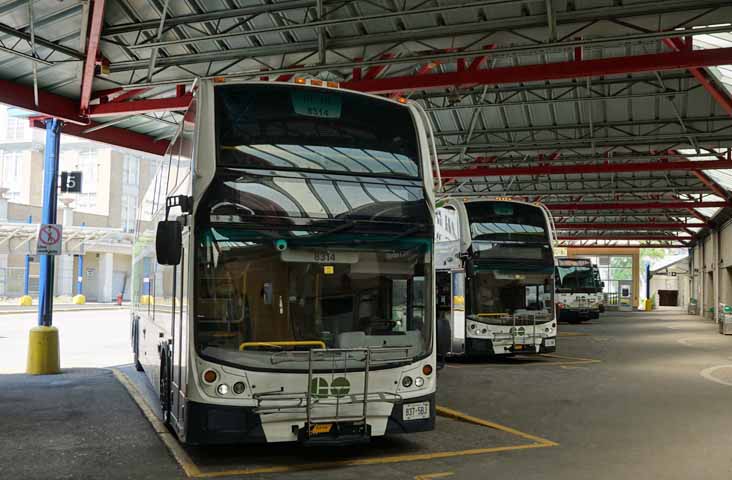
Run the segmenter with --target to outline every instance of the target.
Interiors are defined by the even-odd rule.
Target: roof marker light
[[[298,77],[293,81],[298,84],[305,84],[306,82],[306,80],[304,78]]]
[[[321,80],[315,79],[311,79],[310,82],[311,85],[316,86],[323,86],[323,82]]]
[[[213,82],[216,83],[225,83],[225,77],[221,76],[215,76],[217,77],[213,77]]]
[[[340,88],[340,86],[339,82],[329,81],[325,83],[328,87],[335,88]]]
[[[405,104],[409,101],[404,97],[399,97],[397,100],[400,103]]]

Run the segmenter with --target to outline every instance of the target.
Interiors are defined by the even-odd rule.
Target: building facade
[[[55,272],[55,295],[71,297],[79,292],[79,284],[88,301],[106,302],[115,300],[120,293],[127,300],[130,294],[131,260],[131,238],[134,233],[137,209],[143,191],[159,164],[160,158],[73,137],[62,135],[60,148],[59,171],[82,171],[82,193],[59,193],[57,220],[67,230],[72,227],[77,242],[63,255],[57,256]],[[29,127],[27,118],[14,116],[12,110],[0,104],[0,225],[5,225],[5,232],[13,232],[12,225],[38,224],[41,217],[45,131]],[[0,298],[11,298],[21,296],[25,289],[26,255],[30,257],[28,294],[37,296],[39,264],[34,242],[0,237]]]

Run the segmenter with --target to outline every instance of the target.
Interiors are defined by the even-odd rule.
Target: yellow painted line
[[[437,473],[434,473],[418,475],[414,477],[414,480],[432,480],[438,478],[443,478],[454,475],[454,472],[441,472]]]
[[[535,442],[535,443],[442,452],[376,457],[283,466],[260,467],[247,469],[235,469],[219,471],[201,471],[180,444],[177,439],[150,408],[138,389],[123,372],[115,368],[111,369],[118,381],[123,385],[152,426],[155,432],[160,438],[189,478],[214,478],[231,476],[294,472],[342,467],[374,465],[432,460],[541,448],[558,446],[558,443],[499,424],[465,414],[446,407],[436,406],[436,413],[441,416],[498,430]],[[449,476],[453,472],[443,472],[420,477],[424,480]]]
[[[449,408],[437,405],[436,408],[436,413],[441,416],[494,429],[508,433],[537,443],[544,446],[557,446],[559,444],[550,440],[540,437],[500,424],[472,416],[466,414]]]
[[[556,358],[562,360],[569,360],[567,361],[555,362],[547,363],[550,365],[571,365],[582,364],[601,363],[603,360],[581,357],[577,357],[560,355],[552,354],[542,354],[541,356],[552,358]]]
[[[148,405],[143,396],[137,388],[123,372],[115,368],[110,368],[117,379],[125,388],[152,426],[155,432],[170,451],[173,456],[188,477],[196,477],[202,474],[200,470],[180,444],[177,439],[168,429]]]
[[[535,361],[527,363],[507,363],[501,364],[497,363],[485,364],[471,364],[467,365],[463,364],[448,364],[447,368],[469,368],[473,369],[478,368],[490,368],[494,367],[499,368],[513,368],[533,366],[554,366],[575,365],[601,363],[603,360],[589,358],[568,356],[549,354],[539,354],[537,355],[531,354],[526,357],[536,356],[552,358],[560,360],[547,362]]]
[[[274,473],[282,473],[333,468],[338,467],[360,466],[423,461],[502,452],[551,447],[555,445],[534,443],[528,444],[467,450],[406,455],[337,461],[298,465],[269,467],[211,472],[204,472],[194,476],[198,478],[213,478],[240,475],[248,475]]]

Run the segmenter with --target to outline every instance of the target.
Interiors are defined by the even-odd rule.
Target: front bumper
[[[185,444],[196,445],[214,445],[237,444],[268,443],[260,414],[254,412],[254,407],[245,407],[207,404],[189,401],[186,407],[187,411],[185,439]],[[435,393],[420,397],[404,399],[393,404],[391,412],[387,420],[385,434],[400,434],[435,430]],[[300,442],[305,444],[336,445],[342,446],[363,443],[373,435],[370,425],[355,425],[351,422],[344,422],[342,426],[335,424],[333,430],[327,435],[320,436],[316,439],[304,434],[304,420],[292,421],[292,430]],[[429,401],[430,407],[430,418],[407,421],[403,419],[403,404]]]

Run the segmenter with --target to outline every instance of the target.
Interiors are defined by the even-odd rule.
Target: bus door
[[[188,228],[184,226],[182,238],[182,250],[181,261],[175,268],[175,278],[173,310],[171,327],[172,337],[171,406],[171,416],[175,421],[175,425],[178,430],[182,430],[185,421],[184,417],[186,400],[186,386],[187,334],[188,321],[187,316],[188,312],[187,285],[188,272],[187,267],[187,243],[189,236]]]
[[[449,321],[452,337],[450,354],[462,354],[465,350],[465,305],[464,301],[465,277],[464,271],[436,271],[437,295],[437,314],[439,319],[446,319]]]

